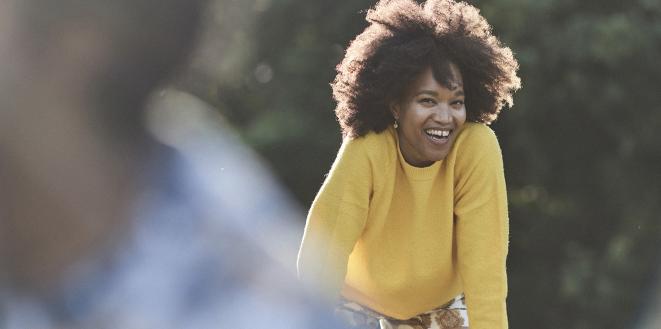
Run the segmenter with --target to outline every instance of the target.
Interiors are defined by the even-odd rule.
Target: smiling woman
[[[521,85],[516,73],[518,66],[510,51],[493,36],[489,25],[473,6],[450,0],[429,0],[422,6],[411,0],[380,1],[367,15],[369,25],[349,46],[332,85],[337,104],[336,113],[345,138],[334,163],[310,209],[298,260],[299,277],[336,300],[338,314],[356,328],[465,328],[480,329],[503,329],[508,327],[505,299],[507,294],[506,261],[509,230],[506,193],[501,152],[495,134],[486,125],[496,119],[502,107],[512,104],[512,94]]]

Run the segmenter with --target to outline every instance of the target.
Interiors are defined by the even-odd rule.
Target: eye
[[[451,101],[451,106],[455,107],[456,108],[457,108],[461,107],[465,105],[464,100],[456,100],[452,102]]]
[[[419,103],[424,105],[427,106],[433,106],[437,104],[436,100],[432,98],[426,97],[418,100]]]

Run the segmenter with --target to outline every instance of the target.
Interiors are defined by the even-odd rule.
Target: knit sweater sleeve
[[[331,168],[309,211],[297,263],[299,278],[313,290],[323,293],[332,300],[338,297],[343,284],[347,269],[348,258],[362,232],[366,222],[372,187],[372,167],[364,144],[367,137],[353,139],[345,139]]]
[[[455,184],[455,210],[458,266],[463,283],[469,319],[470,329],[508,329],[506,305],[507,288],[506,261],[509,231],[506,190],[501,151],[495,135],[492,130],[480,124],[471,127],[462,142],[457,157]]]

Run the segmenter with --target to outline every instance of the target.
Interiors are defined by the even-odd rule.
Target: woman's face
[[[456,65],[450,63],[453,76],[449,86],[443,86],[434,79],[431,68],[428,68],[416,78],[399,103],[392,106],[391,110],[398,123],[397,131],[401,153],[407,162],[413,166],[422,167],[428,166],[437,161],[444,159],[449,153],[459,131],[466,120],[465,98],[461,73]]]

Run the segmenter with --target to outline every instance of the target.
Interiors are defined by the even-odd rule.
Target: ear
[[[400,105],[395,102],[391,102],[389,105],[389,109],[395,120],[398,120],[400,115]]]

